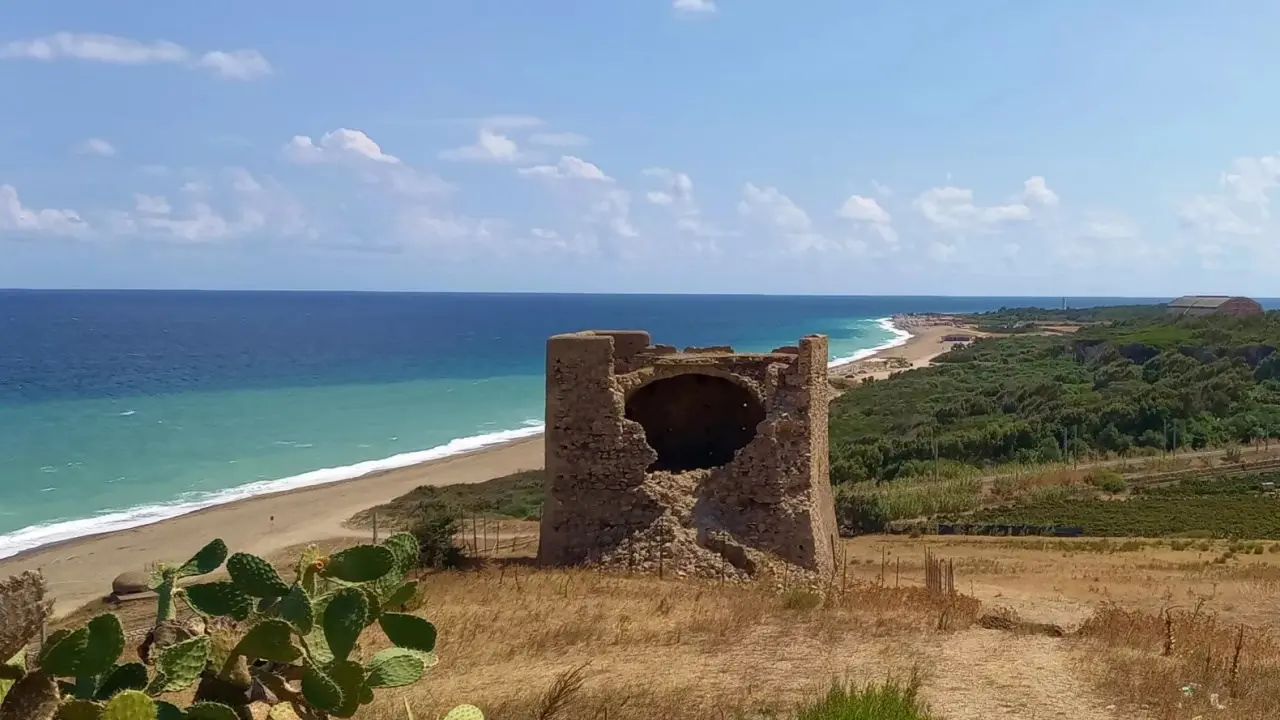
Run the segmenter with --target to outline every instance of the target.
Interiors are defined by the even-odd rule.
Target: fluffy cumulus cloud
[[[675,229],[679,232],[694,238],[688,245],[689,249],[701,252],[715,251],[719,249],[714,239],[726,235],[718,226],[704,219],[701,207],[695,197],[693,181],[688,174],[658,167],[644,169],[643,175],[659,186],[646,192],[645,197],[649,203],[664,210],[673,216]]]
[[[74,60],[124,65],[170,64],[206,71],[222,79],[245,81],[258,79],[272,73],[272,66],[261,53],[253,49],[214,50],[203,53],[194,52],[179,44],[164,40],[144,41],[104,34],[60,32],[46,36],[10,41],[0,46],[0,59],[20,59],[41,61]]]
[[[742,189],[742,196],[737,207],[739,214],[744,218],[784,241],[787,247],[793,252],[818,251],[827,249],[832,245],[824,235],[816,231],[812,219],[808,213],[790,198],[774,187],[761,187],[748,182]]]
[[[325,133],[318,141],[314,141],[310,136],[296,135],[282,148],[286,159],[296,163],[309,164],[328,162],[370,162],[390,164],[400,164],[400,159],[384,152],[375,141],[362,131],[344,128]]]
[[[1276,241],[1280,234],[1280,224],[1271,211],[1271,198],[1280,185],[1280,154],[1236,158],[1220,176],[1215,190],[1190,197],[1178,209],[1177,218],[1192,247],[1206,269],[1216,269],[1231,261],[1243,260],[1257,268],[1259,262],[1269,264],[1280,260],[1280,245]]]
[[[838,212],[840,217],[868,226],[886,243],[893,244],[898,243],[898,235],[892,224],[892,217],[881,205],[876,199],[859,195],[851,195],[841,206]]]
[[[565,155],[554,165],[540,165],[517,169],[518,174],[525,177],[536,179],[559,180],[577,180],[595,182],[610,183],[615,180],[605,173],[595,164],[574,156]]]
[[[34,209],[23,204],[14,185],[2,184],[0,188],[0,231],[9,231],[19,235],[48,235],[68,237],[84,236],[89,232],[89,226],[76,211],[68,209]]]
[[[460,162],[503,163],[517,163],[527,159],[527,155],[521,152],[516,142],[506,135],[491,129],[482,127],[478,132],[477,140],[472,144],[443,151],[439,155],[441,159]]]

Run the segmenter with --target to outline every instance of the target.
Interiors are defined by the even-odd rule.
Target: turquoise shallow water
[[[15,339],[0,352],[0,558],[54,541],[143,524],[251,495],[340,480],[538,433],[543,413],[543,354],[547,335],[587,327],[647,327],[658,341],[681,345],[731,342],[741,350],[767,350],[814,331],[831,334],[832,359],[852,357],[903,338],[882,320],[887,307],[859,299],[801,298],[682,298],[606,296],[477,296],[207,293],[0,293],[0,336]]]
[[[538,433],[542,417],[545,341],[552,334],[589,328],[645,328],[657,342],[678,345],[730,344],[744,351],[765,351],[813,332],[829,335],[832,360],[850,359],[904,339],[884,318],[902,312],[964,312],[1019,305],[1057,306],[1059,298],[975,298],[156,292],[0,292],[0,558],[55,541],[154,522],[199,508],[268,492],[352,478]]]

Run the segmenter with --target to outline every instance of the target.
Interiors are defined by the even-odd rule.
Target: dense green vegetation
[[[1058,322],[1081,323],[1109,322],[1133,320],[1153,320],[1159,318],[1164,312],[1163,305],[1137,305],[1109,306],[1087,308],[1067,308],[1055,309],[1024,307],[1020,308],[1002,308],[992,311],[967,315],[965,318],[985,328],[1010,329],[1020,323],[1039,323],[1044,324]]]
[[[1244,475],[1227,478],[1203,478],[1188,480],[1169,486],[1150,488],[1126,500],[1086,499],[1031,501],[1010,507],[985,509],[963,517],[962,522],[977,525],[1049,525],[1081,527],[1084,535],[1115,537],[1166,537],[1171,536],[1225,538],[1280,539],[1280,498],[1261,492],[1262,482],[1275,482],[1280,476],[1270,473]]]
[[[421,486],[387,503],[362,511],[351,518],[347,524],[359,528],[371,528],[375,514],[381,527],[390,527],[412,529],[416,532],[425,518],[433,522],[445,516],[498,516],[522,519],[536,519],[540,516],[543,499],[543,471],[539,469],[520,472],[479,483],[441,486]]]
[[[1184,447],[1200,448],[1280,436],[1280,340],[1280,312],[1257,318],[1212,317],[1196,319],[1137,318],[1131,316],[1086,328],[1071,337],[1023,336],[985,339],[941,356],[937,366],[901,374],[891,380],[862,383],[833,402],[830,423],[832,481],[882,480],[927,474],[935,456],[981,467],[1010,462],[1036,463],[1109,454],[1120,455]]]

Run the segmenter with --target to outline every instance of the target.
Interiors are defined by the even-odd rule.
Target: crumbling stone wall
[[[779,348],[769,353],[736,353],[728,347],[677,349],[654,344],[644,331],[593,331],[553,336],[547,345],[546,452],[547,497],[541,518],[540,563],[554,565],[593,563],[643,570],[663,569],[674,576],[747,577],[765,570],[825,576],[832,572],[837,529],[829,480],[826,336],[803,337],[798,346]]]

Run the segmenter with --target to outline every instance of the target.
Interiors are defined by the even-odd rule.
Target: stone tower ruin
[[[767,570],[826,575],[832,571],[836,525],[829,481],[827,336],[814,335],[768,353],[735,353],[731,347],[685,348],[655,345],[645,331],[588,331],[550,337],[547,348],[545,461],[547,495],[541,520],[539,563],[551,565],[600,564],[646,570],[661,568],[674,576],[745,577]]]

